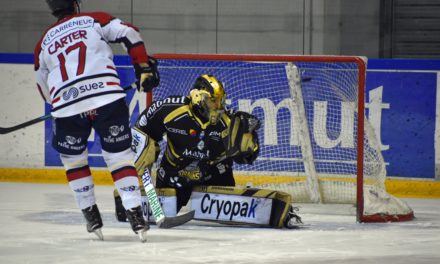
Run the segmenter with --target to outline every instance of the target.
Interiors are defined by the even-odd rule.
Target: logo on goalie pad
[[[231,195],[208,193],[193,192],[192,197],[192,209],[195,210],[195,219],[206,220],[216,220],[224,222],[229,222],[249,224],[258,224],[269,225],[272,206],[272,200],[264,198],[248,197],[237,195]]]
[[[163,212],[166,217],[175,217],[177,214],[177,210],[176,206],[177,202],[176,200],[176,196],[164,196],[158,195],[159,202],[164,212]],[[143,214],[145,221],[156,221],[154,214],[151,207],[147,196],[141,196]]]

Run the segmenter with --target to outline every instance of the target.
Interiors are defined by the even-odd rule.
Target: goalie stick
[[[155,221],[158,227],[166,229],[181,225],[193,219],[195,212],[194,210],[174,217],[166,217],[160,203],[153,184],[151,176],[148,169],[145,170],[142,176],[142,181],[150,207],[154,217],[155,217]]]
[[[0,134],[7,134],[15,131],[32,125],[48,119],[52,118],[52,116],[51,114],[47,114],[25,122],[11,127],[0,127]],[[130,89],[136,88],[136,82],[133,83],[125,87],[123,87],[124,91],[126,91]]]

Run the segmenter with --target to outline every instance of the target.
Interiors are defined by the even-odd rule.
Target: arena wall
[[[397,196],[406,197],[440,197],[440,61],[430,60],[387,60],[371,59],[368,65],[366,102],[368,119],[372,124],[381,143],[382,150],[387,166],[388,179],[386,184],[389,191]],[[66,181],[60,160],[50,144],[51,134],[51,122],[48,120],[18,131],[0,136],[0,181],[36,182],[41,183],[65,183]],[[44,104],[35,86],[32,54],[0,54],[0,73],[3,89],[0,120],[0,126],[9,127],[49,113],[50,107]],[[105,165],[102,159],[99,145],[92,134],[89,140],[90,165],[94,168],[94,176],[97,184],[112,184],[110,175],[105,169]],[[130,90],[127,97],[133,121],[145,107],[145,95]],[[127,56],[117,56],[116,61],[123,86],[129,84],[134,78]]]

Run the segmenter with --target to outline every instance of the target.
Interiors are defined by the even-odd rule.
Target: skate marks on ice
[[[350,205],[325,205],[325,211],[321,205],[300,204],[298,213],[302,218],[304,224],[292,230],[282,230],[286,231],[333,231],[386,230],[392,228],[404,229],[419,228],[436,232],[440,229],[440,215],[437,211],[432,209],[431,203],[420,203],[415,213],[415,221],[392,223],[377,223],[359,224],[355,222],[354,207]],[[85,229],[85,221],[80,211],[75,207],[70,189],[66,186],[47,185],[45,188],[54,189],[43,193],[38,197],[33,197],[26,200],[34,210],[23,214],[20,218],[25,221],[56,224],[57,225],[79,226]],[[96,189],[97,201],[100,206],[104,225],[103,232],[109,234],[105,237],[110,238],[111,234],[105,230],[111,228],[116,228],[125,229],[129,228],[129,224],[116,221],[114,213],[114,207],[112,193],[105,190],[113,188],[110,186],[99,186],[94,189]],[[232,228],[238,230],[242,229],[255,228],[251,226],[245,226],[223,225],[215,223],[193,220],[179,227],[175,227],[172,229],[213,229]],[[34,199],[43,206],[31,206]],[[28,187],[32,189],[32,184],[24,184],[24,188]],[[436,203],[436,199],[432,200],[427,199],[427,201]],[[157,228],[157,225],[151,225],[152,229]],[[432,221],[432,219],[438,219],[439,221]],[[19,188],[23,188],[22,183]],[[64,192],[59,189],[65,189]]]
[[[81,240],[93,240],[100,241],[93,233],[87,233],[86,228],[86,223],[81,213],[72,211],[42,211],[40,212],[26,212],[18,217],[21,221],[45,224],[46,226],[51,225],[56,225],[57,227],[53,229],[63,228],[67,230],[79,230],[76,239]],[[134,234],[128,222],[119,222],[116,220],[114,212],[101,212],[101,216],[104,224],[102,231],[104,237],[104,241],[122,242],[135,241],[139,241],[138,235]],[[146,234],[147,242],[170,242],[183,239],[175,232],[176,236],[160,236],[161,230],[155,225],[150,225],[150,229]],[[182,226],[174,227],[171,230],[179,230]],[[156,229],[158,229],[158,231],[151,232]]]
[[[104,223],[103,231],[105,240],[100,242],[94,234],[87,233],[85,223],[80,211],[75,206],[71,192],[66,185],[54,185],[11,183],[0,183],[0,263],[32,263],[36,264],[51,263],[174,263],[178,264],[195,263],[227,263],[242,264],[275,263],[327,264],[331,263],[352,264],[375,263],[403,264],[416,263],[429,264],[440,263],[440,200],[408,199],[408,203],[415,210],[416,219],[410,222],[377,224],[356,224],[355,217],[335,214],[319,215],[301,208],[299,212],[306,227],[294,230],[227,226],[212,223],[192,220],[184,225],[170,229],[160,229],[153,225],[147,235],[147,243],[141,243],[127,223],[117,222],[114,215],[113,186],[99,186],[95,188]]]

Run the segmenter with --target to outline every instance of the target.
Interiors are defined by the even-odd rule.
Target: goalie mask
[[[81,0],[46,0],[47,3],[54,16],[60,19],[65,16],[80,12],[80,10]]]
[[[224,111],[225,107],[225,97],[226,97],[224,89],[223,84],[213,76],[205,74],[199,77],[196,81],[190,93],[191,100],[192,104],[192,108],[195,113],[208,120],[209,120],[210,124],[216,124],[222,115]]]

